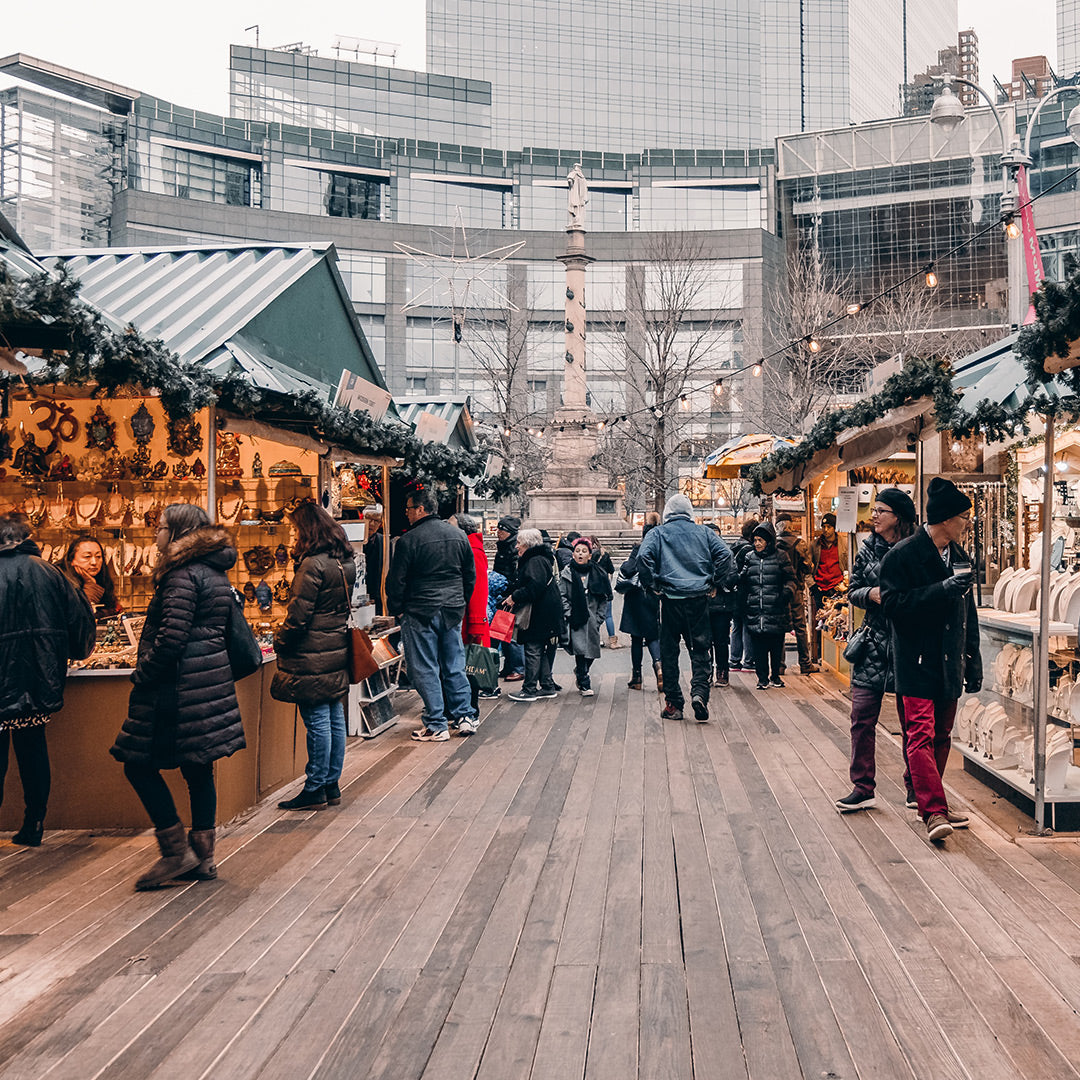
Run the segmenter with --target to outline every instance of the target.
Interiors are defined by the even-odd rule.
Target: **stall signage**
[[[838,490],[838,500],[836,510],[836,528],[838,532],[847,533],[852,533],[856,531],[859,500],[859,486],[840,486]]]
[[[418,417],[415,424],[414,433],[417,439],[424,443],[441,441],[445,438],[449,425],[448,421],[428,411],[422,411]]]
[[[334,400],[335,405],[355,411],[366,412],[375,420],[381,419],[388,409],[391,399],[391,393],[347,370],[343,370]]]

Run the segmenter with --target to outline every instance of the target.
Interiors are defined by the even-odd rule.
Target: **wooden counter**
[[[131,685],[129,669],[74,671],[67,681],[64,707],[46,725],[53,782],[45,829],[149,828],[149,818],[123,775],[123,766],[108,753],[126,714]],[[307,760],[305,730],[295,705],[274,700],[268,691],[276,669],[276,658],[266,658],[261,669],[236,685],[247,748],[214,764],[218,796],[217,822],[223,823],[254,806],[265,795],[302,774]],[[0,814],[0,830],[14,830],[21,824],[24,807],[14,752],[9,750],[9,764]],[[178,770],[165,770],[164,775],[172,791],[182,820],[188,825],[190,810],[186,786]]]

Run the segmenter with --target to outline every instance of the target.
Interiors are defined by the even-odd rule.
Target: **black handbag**
[[[862,624],[849,640],[842,654],[844,659],[851,665],[857,665],[866,657],[870,646],[868,627]]]
[[[233,591],[233,600],[230,604],[226,627],[226,649],[234,682],[242,680],[260,669],[262,665],[262,651],[247,621],[243,615],[242,604],[236,601],[235,589]]]

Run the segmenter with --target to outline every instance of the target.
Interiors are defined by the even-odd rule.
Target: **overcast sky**
[[[338,34],[401,44],[397,66],[424,69],[424,0],[392,0],[388,3],[298,2],[294,0],[189,0],[185,3],[160,4],[150,0],[0,0],[0,56],[21,51],[185,105],[221,114],[227,112],[228,45],[255,42],[255,31],[244,29],[258,22],[261,45],[270,47],[301,41],[332,57],[331,42]],[[960,28],[974,27],[980,37],[980,82],[991,91],[993,75],[1006,82],[1013,57],[1044,54],[1056,65],[1055,0],[959,0]]]

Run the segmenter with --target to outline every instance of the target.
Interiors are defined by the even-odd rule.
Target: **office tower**
[[[741,0],[688,4],[681,0],[429,0],[427,34],[429,70],[461,78],[488,80],[492,85],[492,141],[499,146],[595,147],[628,153],[651,147],[755,147],[769,145],[777,135],[899,115],[901,86],[936,60],[938,50],[957,39],[957,0]]]

